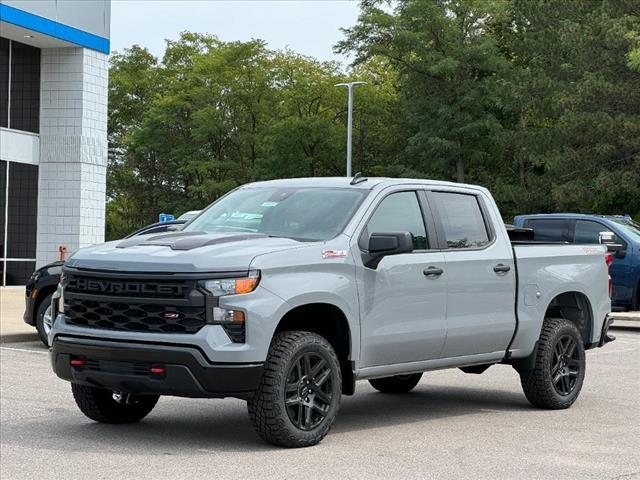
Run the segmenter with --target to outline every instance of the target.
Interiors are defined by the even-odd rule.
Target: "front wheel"
[[[422,373],[412,374],[400,375],[369,380],[369,383],[377,390],[383,393],[398,394],[406,393],[412,390],[419,382],[422,376]]]
[[[576,400],[581,390],[585,374],[585,352],[582,337],[576,326],[567,319],[545,319],[537,348],[535,365],[533,369],[520,371],[521,383],[525,394],[530,403],[539,408],[552,409],[562,409],[570,407]]]
[[[36,313],[35,325],[39,337],[42,343],[47,347],[49,347],[48,336],[53,324],[51,301],[52,301],[52,295],[48,294],[41,302]]]
[[[287,331],[276,334],[270,347],[261,382],[253,397],[248,402],[248,412],[254,428],[261,438],[275,445],[289,447],[304,447],[317,444],[326,436],[337,415],[341,396],[341,373],[338,358],[330,343],[320,335],[304,331]]]
[[[72,392],[77,405],[82,412],[89,418],[100,423],[117,424],[134,423],[139,421],[150,413],[159,399],[159,395],[138,395],[116,392],[109,390],[72,383]]]

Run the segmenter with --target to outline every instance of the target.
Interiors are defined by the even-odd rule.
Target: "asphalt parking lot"
[[[148,418],[136,425],[120,426],[99,425],[86,419],[75,407],[68,384],[57,379],[50,370],[46,351],[36,342],[4,344],[0,348],[0,479],[135,478],[139,479],[252,478],[385,478],[628,479],[640,478],[640,328],[616,330],[617,342],[588,353],[586,384],[577,403],[566,411],[542,411],[531,408],[523,395],[515,371],[506,366],[494,366],[482,375],[468,375],[454,369],[426,374],[414,392],[401,396],[388,396],[376,392],[365,382],[359,382],[357,395],[344,398],[338,420],[327,438],[317,447],[294,450],[278,449],[262,443],[252,431],[244,402],[236,400],[193,400],[164,397]]]

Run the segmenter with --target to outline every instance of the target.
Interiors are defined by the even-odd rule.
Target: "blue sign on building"
[[[175,220],[175,218],[173,214],[162,213],[160,214],[159,215],[159,222],[161,223],[165,223],[170,222]]]

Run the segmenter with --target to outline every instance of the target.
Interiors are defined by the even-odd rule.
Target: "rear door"
[[[438,240],[443,251],[446,267],[447,289],[447,336],[443,351],[443,357],[499,352],[506,349],[515,329],[515,273],[512,249],[505,235],[498,235],[493,226],[503,221],[488,208],[489,202],[480,194],[472,194],[467,190],[428,191],[429,204],[433,210],[438,234]]]

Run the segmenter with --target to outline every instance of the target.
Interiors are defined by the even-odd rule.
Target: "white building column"
[[[108,62],[106,54],[83,48],[42,49],[41,57],[39,186],[37,240],[37,266],[59,259],[58,246],[66,244],[69,254],[79,248],[104,241],[105,219],[105,197],[107,154],[107,116]]]

